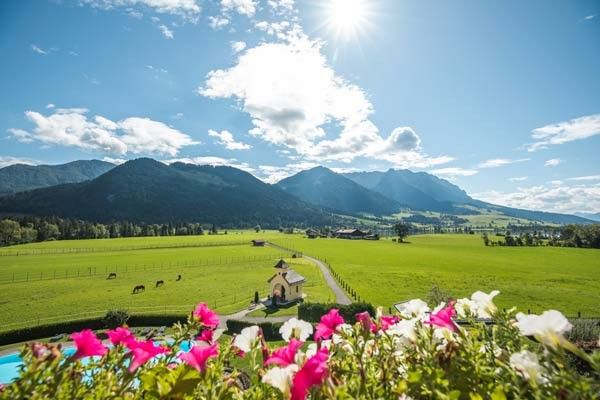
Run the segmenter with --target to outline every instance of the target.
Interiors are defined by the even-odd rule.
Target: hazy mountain
[[[22,164],[11,165],[4,168],[0,169],[0,195],[68,183],[76,183],[96,178],[106,172],[115,167],[115,165],[107,162],[96,160],[81,160],[59,165],[40,165],[34,166]]]
[[[580,217],[595,221],[600,222],[600,213],[575,213],[575,215]]]
[[[281,224],[296,223],[322,224],[327,222],[326,216],[320,209],[307,204],[271,185],[266,184],[246,172],[230,167],[197,166],[179,163],[167,165],[151,159],[143,158],[125,163],[90,181],[76,184],[69,184],[14,194],[0,198],[0,212],[69,217],[102,222],[125,220],[136,222],[159,223],[174,221],[201,222],[235,226],[246,226],[254,224],[277,227]]]
[[[276,185],[284,191],[295,196],[300,199],[327,209],[349,214],[368,213],[378,215],[388,215],[397,212],[401,209],[401,205],[394,201],[364,187],[342,175],[323,167],[318,167],[298,173],[281,181]]]

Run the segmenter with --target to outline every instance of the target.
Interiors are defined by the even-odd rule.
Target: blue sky
[[[600,1],[450,1],[348,0],[81,0],[0,2],[0,50],[3,72],[0,76],[0,167],[16,162],[54,163],[93,158],[121,161],[147,155],[161,160],[234,165],[270,182],[315,165],[324,165],[339,171],[405,168],[431,172],[454,182],[478,198],[512,206],[563,212],[600,212]]]

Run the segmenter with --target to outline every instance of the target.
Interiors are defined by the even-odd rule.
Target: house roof
[[[289,269],[286,272],[282,273],[282,276],[286,282],[290,285],[295,285],[301,283],[305,281],[305,278],[296,272],[296,271]],[[274,274],[267,282],[271,282],[278,274]]]
[[[363,232],[357,229],[341,229],[334,232],[337,234],[348,234],[357,233],[364,234]]]
[[[288,269],[289,267],[289,265],[282,259],[280,259],[278,263],[273,267],[275,268],[284,269]]]

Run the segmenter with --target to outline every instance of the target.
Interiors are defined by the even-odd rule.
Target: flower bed
[[[145,399],[173,398],[194,399],[431,399],[523,399],[597,399],[600,392],[600,352],[593,350],[584,351],[565,338],[572,326],[560,312],[551,310],[539,315],[524,315],[513,310],[501,311],[494,306],[493,297],[499,293],[475,292],[471,298],[439,305],[432,310],[420,299],[406,303],[398,316],[358,313],[350,320],[344,318],[337,309],[329,310],[316,326],[293,317],[278,330],[286,344],[276,349],[269,348],[259,326],[244,327],[229,343],[218,345],[218,316],[204,304],[199,304],[186,324],[176,324],[172,343],[166,345],[136,338],[125,326],[109,331],[110,347],[102,343],[90,329],[71,334],[77,350],[73,356],[66,356],[59,345],[37,343],[23,348],[22,355],[25,364],[18,380],[0,389],[0,398],[75,398],[98,399],[112,398]],[[585,374],[570,366],[573,357],[586,365]],[[467,320],[470,325],[458,327],[455,318]],[[182,344],[195,343],[188,352],[182,351]],[[231,367],[240,364],[240,358],[245,362],[243,370]],[[478,322],[482,318],[489,319],[488,323]]]

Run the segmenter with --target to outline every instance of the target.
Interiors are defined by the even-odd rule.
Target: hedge
[[[100,330],[108,328],[103,321],[103,317],[49,324],[11,330],[10,331],[0,332],[0,345],[4,345],[50,337],[60,334],[67,334],[84,329]],[[128,326],[171,326],[177,322],[186,322],[187,315],[131,315],[127,323]]]
[[[352,303],[348,305],[344,305],[335,303],[303,303],[299,305],[298,312],[298,318],[310,322],[319,322],[321,317],[324,315],[330,310],[334,308],[338,309],[340,313],[347,322],[353,323],[355,320],[355,314],[366,311],[372,316],[375,317],[375,309],[371,304],[364,302]]]
[[[226,320],[227,330],[229,334],[239,334],[241,330],[247,327],[258,325],[262,330],[265,340],[282,340],[279,330],[283,323],[264,322],[260,323],[255,323],[239,320]]]

